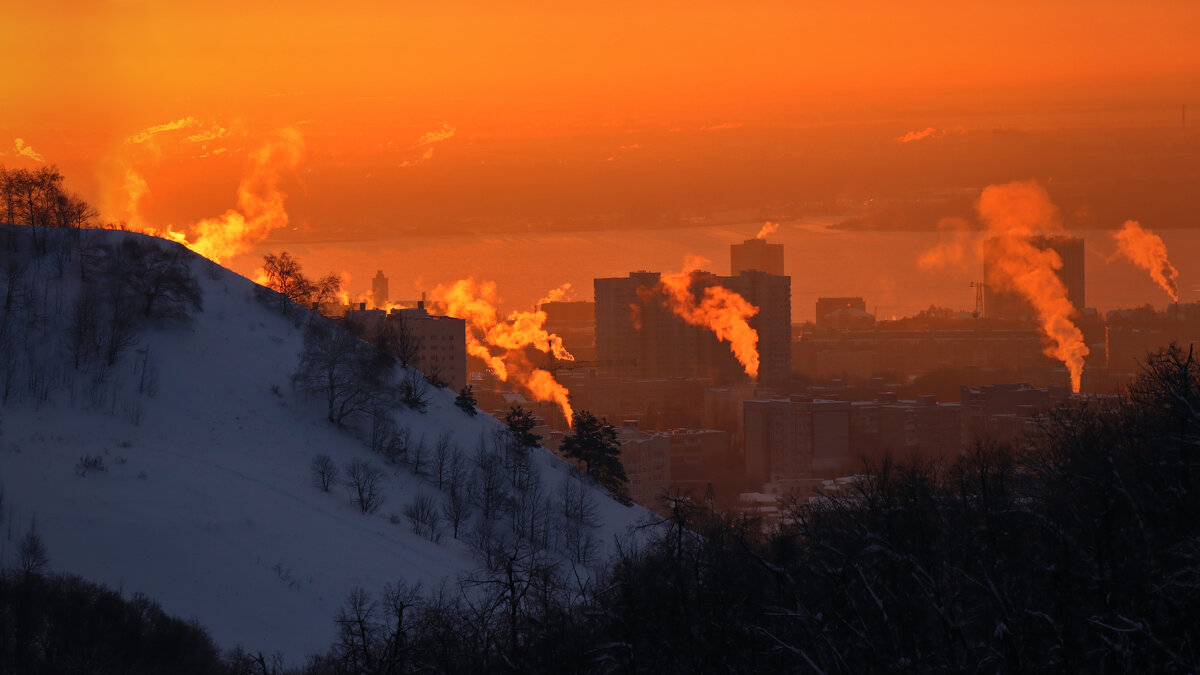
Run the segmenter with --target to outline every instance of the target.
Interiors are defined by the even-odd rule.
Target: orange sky
[[[754,119],[799,116],[906,99],[912,104],[963,103],[1021,92],[1031,96],[1069,95],[1096,99],[1130,86],[1196,87],[1200,70],[1200,5],[1186,0],[1129,3],[1101,1],[915,2],[444,2],[209,2],[193,4],[128,0],[51,0],[38,3],[4,3],[6,34],[0,46],[6,73],[0,103],[5,125],[29,135],[78,131],[121,133],[186,114],[267,124],[310,118],[357,142],[394,122],[444,121],[501,132],[526,125],[585,125],[629,121]]]
[[[291,220],[264,244],[400,234],[578,229],[580,223],[642,228],[662,220],[751,221],[805,204],[873,197],[891,176],[927,170],[893,162],[936,161],[894,144],[896,137],[933,126],[943,150],[977,140],[979,130],[1178,124],[1180,103],[1192,101],[1200,124],[1200,4],[1186,0],[1139,2],[661,2],[226,2],[185,3],[130,0],[54,0],[38,3],[4,3],[0,23],[10,28],[0,42],[0,164],[32,167],[30,152],[19,156],[15,139],[66,173],[69,183],[115,218],[128,166],[135,166],[149,189],[139,207],[148,225],[182,227],[232,208],[254,152],[279,128],[292,125],[303,135],[304,151],[297,165],[279,172]],[[191,116],[195,124],[130,148],[138,131]],[[360,258],[355,274],[365,277],[384,264]],[[1010,176],[979,176],[979,181],[1040,177],[1016,168]],[[223,132],[209,142],[185,140],[216,129]],[[430,269],[426,276],[453,277],[453,270]],[[953,175],[952,154],[939,169]],[[233,263],[247,273],[252,258]]]

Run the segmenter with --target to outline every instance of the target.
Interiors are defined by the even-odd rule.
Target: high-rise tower
[[[1011,281],[996,263],[1001,252],[999,239],[994,238],[984,241],[984,315],[988,318],[1031,318],[1036,316],[1036,312],[1026,299],[1013,288]],[[1033,236],[1029,241],[1036,248],[1043,251],[1052,250],[1059,255],[1062,265],[1055,272],[1066,288],[1068,298],[1078,311],[1085,307],[1085,268],[1084,239],[1076,237],[1059,235],[1055,236]]]
[[[381,309],[385,308],[388,302],[389,289],[388,286],[388,280],[380,269],[372,281],[372,299],[374,307]]]
[[[784,276],[784,248],[782,244],[768,244],[765,239],[754,238],[745,240],[742,244],[731,244],[731,275],[736,277],[745,271],[755,270],[779,276]]]

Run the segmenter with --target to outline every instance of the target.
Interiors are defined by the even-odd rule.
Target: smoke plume
[[[561,408],[569,426],[572,419],[568,390],[555,380],[551,373],[534,366],[525,355],[525,349],[530,347],[561,360],[573,361],[574,357],[564,348],[561,338],[544,330],[547,314],[542,310],[512,312],[501,322],[497,308],[499,304],[495,282],[478,282],[471,278],[459,280],[448,286],[439,285],[431,292],[433,305],[446,315],[464,319],[467,325],[467,352],[485,362],[501,381],[511,380],[527,389],[536,400],[553,401]],[[493,349],[500,350],[499,354],[493,354]]]
[[[963,268],[967,266],[972,248],[978,248],[979,243],[971,232],[969,224],[961,218],[941,218],[938,224],[938,230],[953,232],[953,240],[937,243],[930,249],[921,254],[917,263],[921,269],[929,271]]]
[[[172,121],[150,126],[126,137],[118,154],[109,160],[110,171],[105,176],[107,188],[102,197],[104,216],[110,221],[123,223],[133,230],[159,234],[158,229],[147,227],[141,214],[141,203],[150,192],[149,185],[140,168],[160,161],[165,151],[163,147],[178,148],[182,144],[199,144],[203,154],[193,156],[199,158],[222,154],[228,150],[224,147],[209,148],[207,142],[229,137],[231,132],[218,124],[200,120],[192,115]]]
[[[1138,222],[1130,220],[1125,222],[1121,230],[1112,234],[1118,245],[1117,253],[1126,257],[1138,266],[1148,271],[1155,282],[1168,293],[1173,302],[1179,302],[1177,279],[1178,272],[1168,259],[1166,245],[1159,236],[1142,228]]]
[[[1036,247],[1031,238],[1040,232],[1061,228],[1056,209],[1043,189],[1034,181],[988,186],[982,193],[977,206],[981,220],[988,228],[990,262],[997,271],[996,279],[1007,289],[1015,291],[1029,301],[1037,313],[1043,332],[1051,341],[1045,354],[1063,362],[1069,371],[1072,391],[1079,392],[1084,361],[1089,352],[1080,330],[1071,319],[1076,311],[1068,296],[1066,287],[1055,272],[1062,267],[1062,260],[1055,251]]]
[[[780,225],[767,221],[762,227],[755,237],[760,240],[765,240],[767,236],[778,231]]]
[[[695,276],[693,271],[703,260],[695,257],[685,264],[685,272],[661,275],[659,285],[666,307],[689,324],[706,328],[713,332],[720,341],[728,342],[734,355],[750,377],[756,378],[759,371],[758,334],[747,322],[760,311],[739,294],[720,286],[706,286],[698,298],[692,287]]]
[[[150,233],[179,242],[196,252],[219,263],[249,251],[252,246],[266,237],[271,231],[287,226],[289,219],[285,206],[285,195],[279,185],[283,171],[294,169],[302,156],[304,145],[303,137],[296,127],[286,127],[271,134],[261,146],[249,154],[249,168],[238,187],[238,206],[217,217],[204,219],[188,227],[186,232],[176,231],[169,225],[164,233],[150,229]],[[126,186],[137,188],[137,182],[127,173]],[[145,183],[142,179],[139,187],[145,190]]]
[[[574,295],[572,286],[568,281],[560,286],[550,291],[535,304],[539,309],[541,305],[550,302],[556,302],[565,301]]]

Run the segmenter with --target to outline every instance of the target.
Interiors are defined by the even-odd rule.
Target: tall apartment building
[[[429,314],[420,302],[416,308],[393,309],[389,314],[381,309],[367,310],[364,302],[360,309],[347,311],[344,320],[347,327],[360,337],[373,343],[386,324],[394,331],[401,331],[412,352],[412,364],[429,378],[439,380],[454,391],[460,391],[466,384],[467,378],[465,341],[466,329],[465,321],[459,318]]]
[[[883,393],[874,401],[858,401],[851,403],[851,423],[850,456],[855,461],[862,460],[878,461],[888,456],[901,460],[916,456],[933,459],[949,458],[958,455],[962,448],[961,406],[957,403],[938,403],[934,395],[917,396],[915,400],[901,400],[893,393]]]
[[[706,377],[719,382],[732,382],[744,378],[744,370],[731,353],[729,344],[720,342],[709,328],[688,324],[667,306],[663,292],[658,287],[660,273],[634,272],[624,278],[594,279],[596,356],[600,364],[608,364],[614,374],[643,378],[673,378]],[[760,362],[758,381],[763,382],[785,382],[791,374],[790,301],[790,278],[751,269],[731,278],[704,272],[692,272],[691,287],[698,299],[707,287],[720,286],[739,294],[760,311],[748,321],[757,333]]]
[[[1012,287],[1011,278],[996,264],[1001,251],[999,238],[984,241],[984,315],[988,318],[1011,319],[1037,317],[1033,307]],[[1033,246],[1042,251],[1054,251],[1061,259],[1061,268],[1055,272],[1066,288],[1068,298],[1077,310],[1081,311],[1086,305],[1085,290],[1085,265],[1084,242],[1082,238],[1067,236],[1036,236],[1029,239]]]
[[[372,280],[372,300],[374,308],[381,309],[385,308],[389,299],[389,289],[388,280],[380,269]]]
[[[841,401],[814,400],[799,396],[786,399],[754,400],[744,402],[744,437],[747,480],[759,483],[811,479],[819,476],[834,475],[849,457],[851,403]]]
[[[778,276],[784,276],[784,248],[782,244],[769,244],[763,239],[752,238],[746,240],[741,244],[731,244],[731,274],[736,276],[746,271],[755,270]]]
[[[790,380],[792,368],[791,357],[791,277],[755,270],[748,270],[727,278],[721,278],[720,285],[736,292],[760,310],[749,322],[758,335],[759,343],[760,368],[758,382],[765,384],[784,384]]]
[[[748,480],[760,483],[792,483],[839,476],[862,471],[864,460],[877,461],[888,455],[898,459],[920,456],[928,458],[944,458],[956,456],[962,448],[962,407],[956,403],[938,403],[934,396],[922,396],[914,400],[898,400],[894,394],[884,394],[876,401],[851,402],[813,399],[801,396],[763,400],[749,400],[744,403],[745,459]]]
[[[465,341],[466,329],[465,320],[453,317],[429,314],[420,303],[417,308],[392,310],[388,317],[389,321],[402,321],[405,329],[417,342],[416,367],[426,375],[440,380],[454,391],[460,391],[467,383],[467,374]]]

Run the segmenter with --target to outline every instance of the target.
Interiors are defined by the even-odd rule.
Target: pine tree
[[[532,433],[532,429],[538,424],[532,412],[524,409],[518,405],[512,407],[504,419],[513,440],[520,449],[531,449],[537,446],[542,436]]]
[[[602,419],[598,419],[588,411],[576,411],[573,416],[573,431],[563,439],[560,449],[567,456],[585,463],[587,475],[614,494],[619,499],[628,503],[627,489],[628,480],[620,459],[620,448],[617,442],[616,429]]]
[[[464,411],[468,415],[473,417],[478,413],[476,408],[477,402],[473,393],[473,389],[471,385],[466,385],[459,393],[455,401],[455,405]]]

